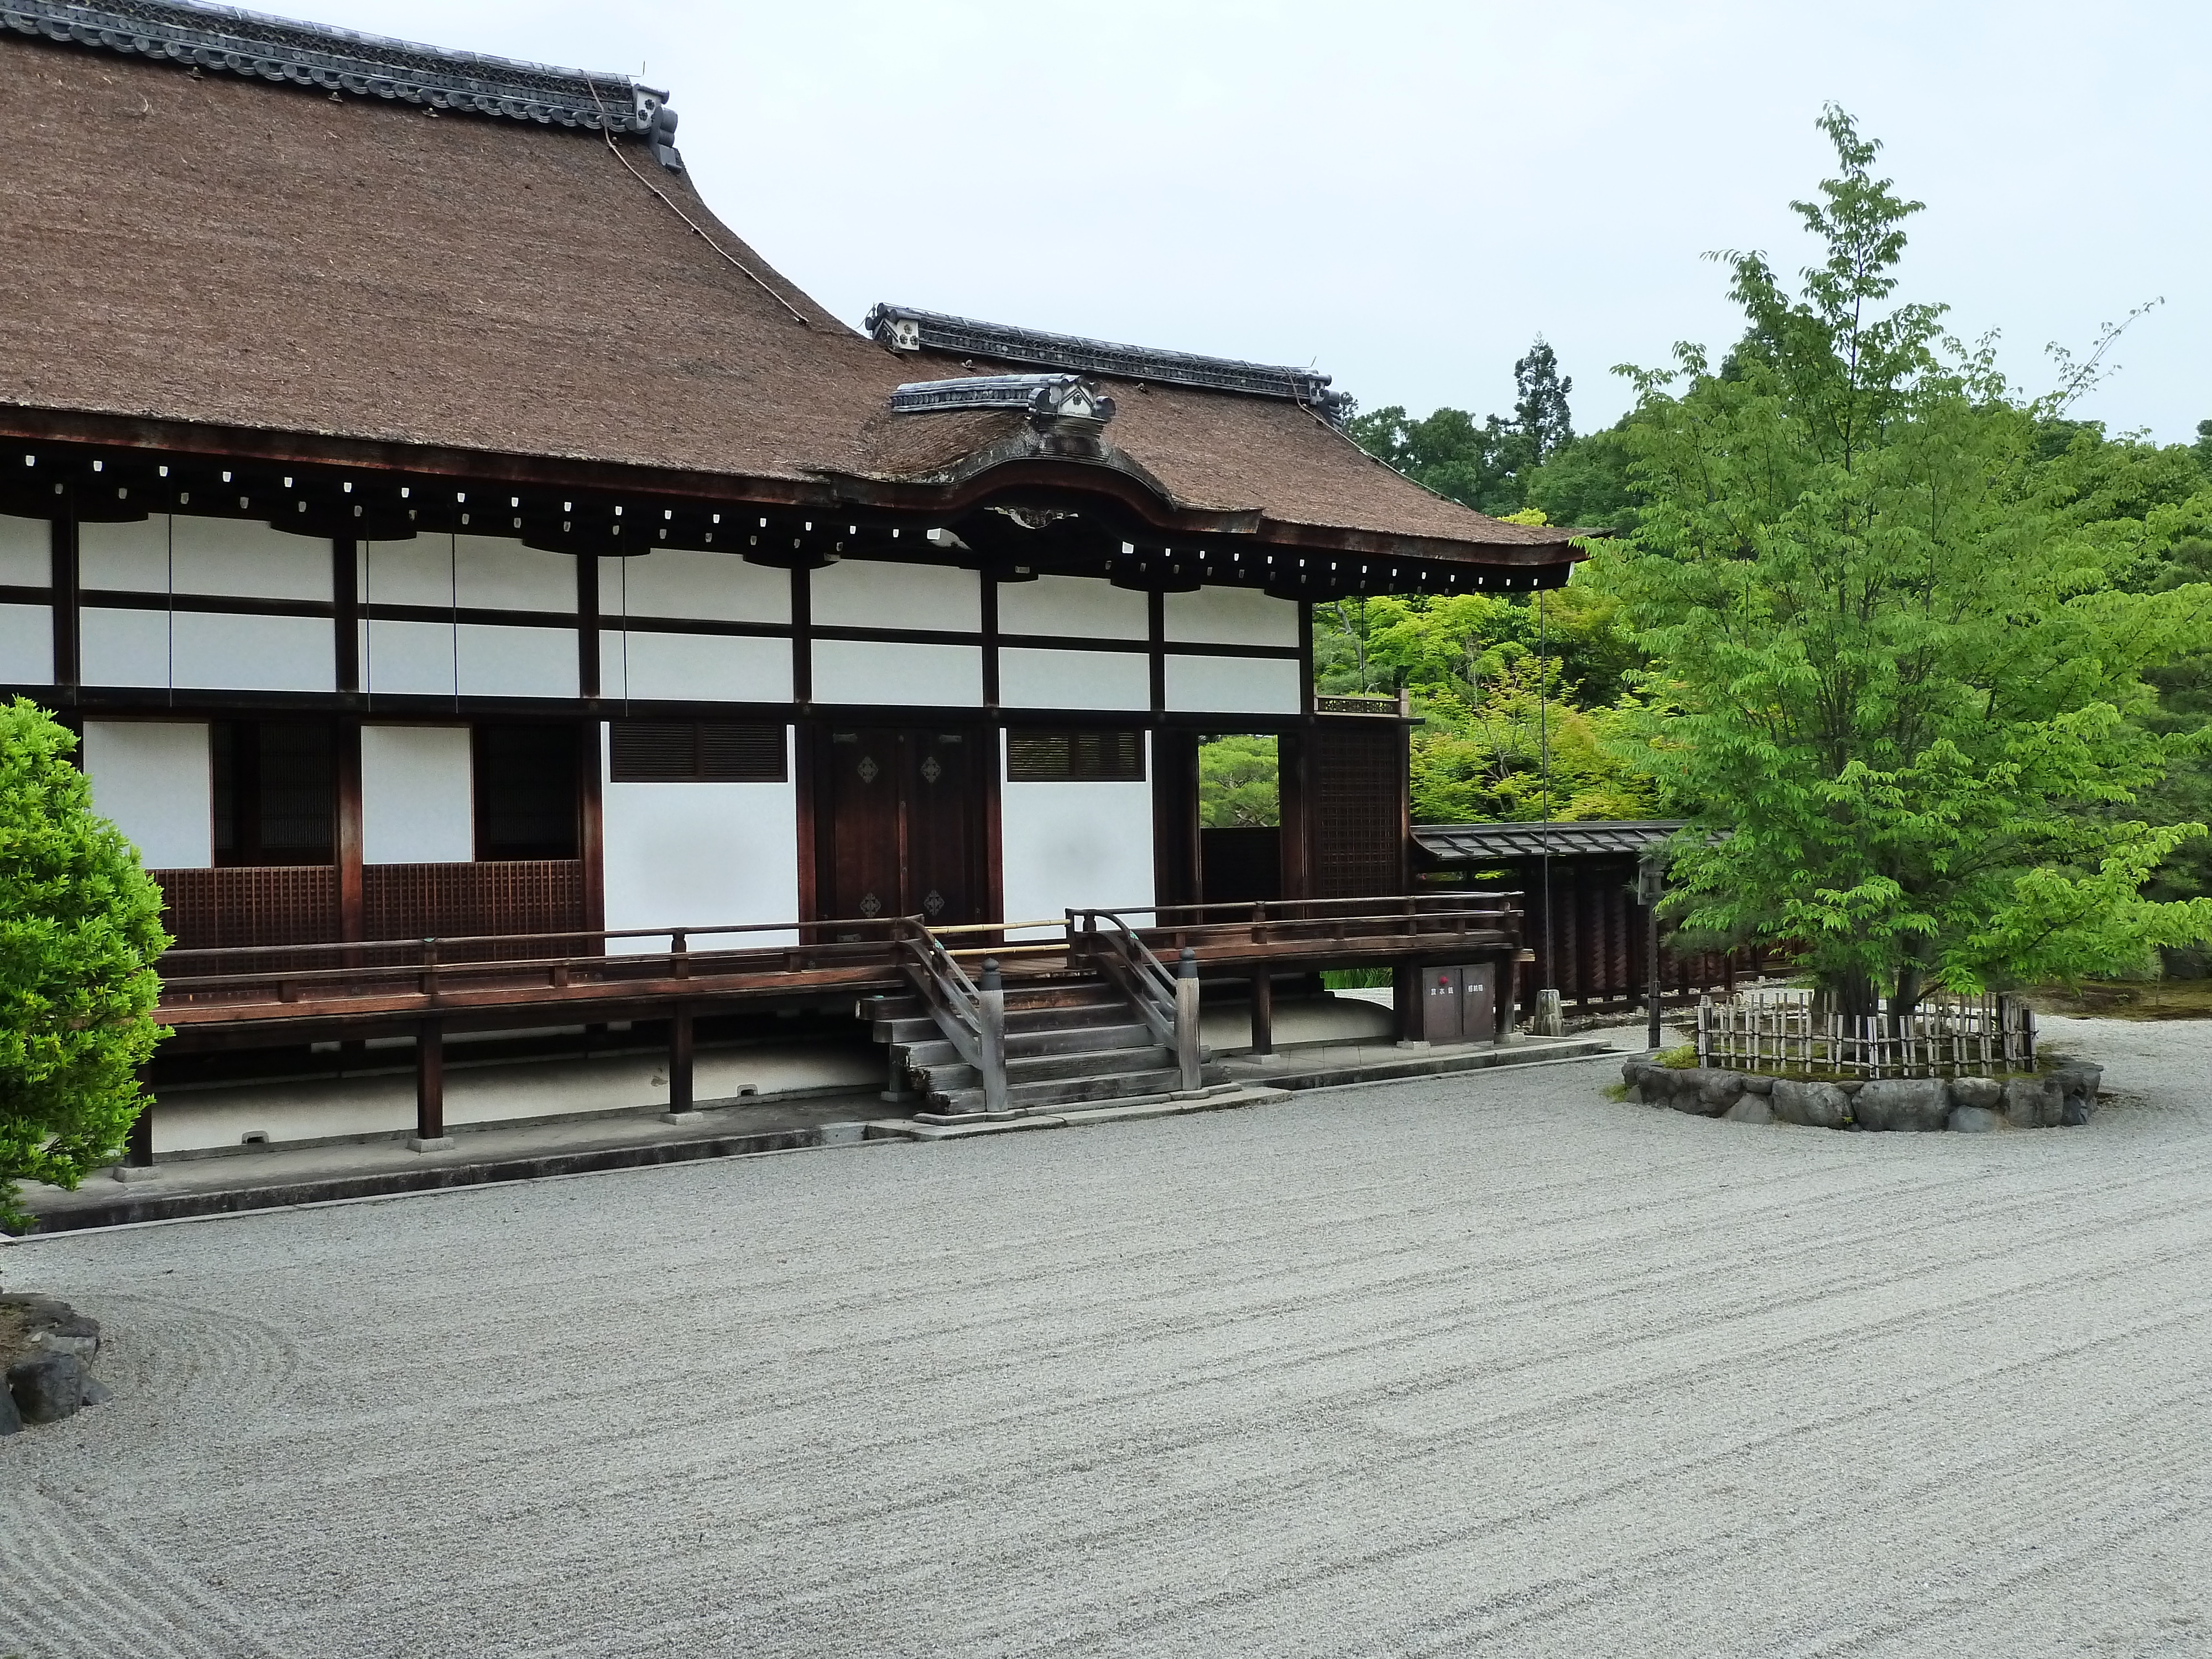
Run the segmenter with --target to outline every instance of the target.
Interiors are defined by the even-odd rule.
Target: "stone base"
[[[705,1113],[696,1109],[672,1110],[659,1114],[659,1121],[667,1123],[679,1125],[694,1125],[704,1121]]]
[[[159,1174],[158,1165],[143,1165],[118,1164],[111,1168],[110,1174],[115,1181],[125,1182],[142,1182],[154,1178]]]
[[[456,1144],[453,1136],[446,1135],[434,1138],[410,1136],[405,1143],[409,1150],[417,1152],[440,1152],[452,1149]]]
[[[1751,1122],[1773,1121],[1809,1127],[1884,1132],[1986,1132],[2001,1127],[2034,1128],[2085,1126],[2095,1113],[2101,1067],[2070,1063],[2047,1073],[2003,1079],[1975,1078],[1814,1082],[1698,1067],[1670,1068],[1638,1057],[1624,1062],[1622,1075],[1632,1100],[1696,1115]]]

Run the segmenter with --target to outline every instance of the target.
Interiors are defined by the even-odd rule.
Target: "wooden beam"
[[[1271,972],[1262,971],[1254,975],[1250,981],[1250,1020],[1251,1048],[1258,1054],[1272,1054],[1273,978]]]

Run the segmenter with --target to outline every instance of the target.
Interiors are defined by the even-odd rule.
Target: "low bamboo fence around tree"
[[[1699,1066],[1730,1070],[1836,1075],[1869,1079],[1918,1079],[2034,1070],[2036,1064],[2034,1012],[2024,1000],[2008,995],[1925,997],[1900,1019],[1892,1018],[1885,1000],[1875,1015],[1853,1020],[1818,1008],[1810,990],[1753,991],[1721,1001],[1705,997],[1699,1005],[1696,1043]]]

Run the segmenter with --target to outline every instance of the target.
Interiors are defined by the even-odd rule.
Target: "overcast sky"
[[[1709,250],[1757,246],[1794,271],[1810,253],[1786,203],[1811,192],[1830,159],[1813,122],[1824,99],[1838,100],[1886,143],[1883,169],[1929,209],[1914,221],[1905,283],[1913,297],[1948,301],[1961,335],[2001,330],[2008,372],[2034,392],[2052,384],[2045,342],[2087,346],[2100,324],[2163,295],[2115,352],[2121,370],[2075,411],[2176,441],[2212,415],[2212,5],[2192,3],[1755,4],[1644,0],[1643,3],[1260,3],[1255,0],[896,0],[542,3],[527,0],[254,0],[258,8],[475,51],[635,73],[672,91],[683,152],[708,202],[774,264],[854,324],[878,299],[1133,343],[1319,367],[1363,404],[1510,411],[1512,362],[1540,331],[1573,377],[1578,428],[1609,422],[1626,406],[1613,364],[1662,362],[1677,338],[1725,344],[1737,331]]]

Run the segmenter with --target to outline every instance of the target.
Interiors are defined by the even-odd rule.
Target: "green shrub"
[[[1671,1069],[1692,1069],[1698,1066],[1698,1052],[1694,1044],[1686,1044],[1662,1052],[1656,1056],[1658,1065]]]
[[[15,1201],[19,1181],[28,1179],[73,1188],[88,1171],[115,1161],[143,1103],[137,1073],[165,1033],[149,1018],[160,988],[151,964],[170,942],[161,925],[162,894],[122,833],[92,811],[88,781],[69,761],[77,739],[30,701],[18,698],[0,711],[0,1226],[20,1227],[28,1221]]]

